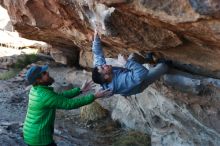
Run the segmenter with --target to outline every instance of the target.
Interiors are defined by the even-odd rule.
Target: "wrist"
[[[99,96],[96,92],[94,95],[95,100],[96,99],[100,98],[99,97]]]

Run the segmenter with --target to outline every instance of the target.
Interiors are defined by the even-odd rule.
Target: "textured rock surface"
[[[46,1],[30,0],[23,1],[1,0],[0,3],[7,9],[15,29],[24,37],[31,39],[44,41],[59,49],[64,54],[73,53],[66,56],[68,58],[78,57],[80,51],[84,54],[91,56],[91,37],[93,33],[94,21],[98,24],[100,33],[105,34],[102,38],[107,57],[115,57],[119,52],[125,54],[135,51],[146,52],[150,50],[161,53],[165,57],[173,60],[182,64],[190,64],[195,68],[199,68],[198,72],[206,75],[210,75],[219,78],[219,57],[220,53],[219,49],[220,45],[219,41],[220,39],[219,32],[220,28],[219,13],[219,0],[169,0],[165,1],[159,0],[154,1],[146,0],[135,0],[131,1],[123,0],[115,0],[111,1],[103,0],[87,0],[83,1],[79,0],[60,0],[56,1],[50,0]],[[91,57],[80,57],[80,64],[84,66],[91,65]],[[73,64],[79,63],[74,60]],[[193,72],[194,69],[187,69]]]
[[[219,117],[218,114],[219,108],[214,104],[220,101],[214,98],[219,98],[218,94],[211,97],[199,96],[194,96],[187,94],[181,94],[169,89],[157,85],[157,86],[150,87],[142,94],[135,96],[124,98],[126,97],[118,97],[118,101],[114,109],[112,114],[113,118],[120,120],[124,123],[129,127],[134,128],[141,131],[148,131],[151,135],[153,145],[180,145],[184,146],[193,145],[214,145],[216,146],[220,144],[219,141],[220,137],[219,132],[219,127],[216,121],[219,121]],[[163,90],[158,90],[158,87]]]

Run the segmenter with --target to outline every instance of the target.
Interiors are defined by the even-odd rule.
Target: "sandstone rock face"
[[[215,101],[217,104],[219,93],[212,96],[195,96],[188,94],[184,94],[178,93],[172,90],[162,86],[158,84],[156,84],[150,87],[141,94],[135,96],[127,97],[115,96],[112,98],[118,98],[117,104],[111,106],[115,106],[112,113],[113,118],[120,121],[130,128],[133,128],[139,131],[146,132],[146,131],[151,134],[151,139],[152,145],[161,146],[171,145],[172,146],[192,146],[199,145],[204,146],[209,145],[218,146],[220,141],[219,128],[218,124],[219,119],[219,115],[216,113],[219,111],[219,107],[215,105]]]
[[[189,64],[196,68],[199,68],[199,72],[219,78],[219,57],[220,53],[219,49],[220,45],[219,41],[220,39],[219,32],[220,28],[219,13],[219,0],[169,0],[165,1],[159,0],[155,1],[145,0],[135,0],[131,1],[123,0],[115,0],[111,1],[103,0],[87,0],[83,1],[79,0],[74,1],[70,0],[60,0],[56,1],[50,0],[46,1],[30,0],[23,1],[1,0],[0,3],[7,9],[14,27],[22,36],[27,38],[44,41],[59,49],[64,53],[72,49],[71,54],[78,53],[77,55],[64,56],[68,58],[79,56],[79,52],[84,51],[80,54],[91,54],[91,37],[93,33],[94,23],[98,24],[100,33],[103,34],[102,40],[106,55],[109,57],[116,57],[119,52],[123,54],[128,54],[132,52],[137,51],[144,53],[150,50],[161,53],[163,57],[171,59],[182,64]],[[86,58],[81,56],[79,63],[85,67],[91,67],[91,57]],[[78,64],[76,60],[73,64]],[[194,69],[188,69],[193,72]]]

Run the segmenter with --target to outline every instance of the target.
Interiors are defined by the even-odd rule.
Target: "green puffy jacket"
[[[77,108],[90,103],[94,101],[95,98],[93,94],[77,98],[71,98],[80,94],[80,88],[74,88],[70,90],[62,92],[63,93],[56,93],[54,92],[52,87],[44,86],[35,86],[31,88],[29,95],[29,99],[28,108],[23,128],[23,132],[24,140],[27,144],[32,145],[45,145],[49,144],[53,142],[53,134],[55,115],[56,109],[72,109]]]

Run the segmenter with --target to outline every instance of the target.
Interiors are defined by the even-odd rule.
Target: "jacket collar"
[[[53,90],[53,87],[49,86],[39,85],[35,86],[32,87],[34,88],[42,88],[46,89]]]

